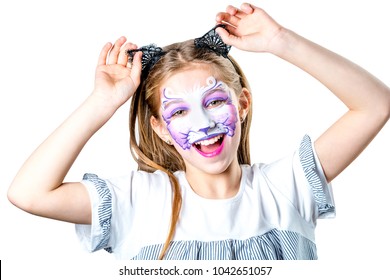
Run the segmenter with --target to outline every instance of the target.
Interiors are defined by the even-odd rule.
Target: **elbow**
[[[384,125],[390,118],[390,89],[386,89],[384,96],[375,104],[372,104],[375,106],[371,106],[371,113],[369,113],[373,116],[376,116],[380,122]]]
[[[385,123],[390,119],[390,88],[387,92],[386,97],[387,97],[383,103],[383,106],[381,106],[381,114],[384,120],[384,124]]]
[[[19,201],[17,193],[15,192],[13,186],[12,186],[8,189],[7,196],[8,200],[15,206],[19,207],[18,204],[19,206]]]
[[[33,200],[27,195],[23,193],[19,192],[15,186],[11,186],[8,190],[7,195],[8,200],[15,206],[20,209],[29,213],[33,213],[34,206]]]
[[[390,118],[390,97],[389,100],[384,104],[382,104],[376,108],[374,116],[375,116],[376,123],[379,125],[379,129],[382,129],[386,124]]]
[[[7,197],[10,202],[10,203],[19,208],[26,208],[22,206],[26,203],[23,203],[21,197],[12,185],[8,190],[7,195]]]
[[[390,91],[389,89],[387,96],[388,96],[387,100],[386,113],[386,123],[390,118]]]

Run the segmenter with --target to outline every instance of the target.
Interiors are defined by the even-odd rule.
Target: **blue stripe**
[[[319,171],[316,165],[310,137],[307,135],[305,135],[301,142],[299,152],[300,161],[306,178],[311,186],[314,198],[318,208],[319,216],[329,212],[334,212],[335,209],[333,205],[329,203],[325,191],[328,191],[327,186],[322,183]]]
[[[85,173],[82,180],[86,180],[92,182],[94,185],[100,198],[98,208],[98,212],[99,224],[101,228],[102,232],[101,239],[100,241],[93,250],[94,252],[103,248],[107,251],[111,253],[112,251],[108,244],[110,236],[111,225],[112,209],[112,195],[105,181],[101,179],[95,174]]]
[[[226,240],[206,242],[200,241],[172,241],[164,259],[171,260],[283,260],[313,260],[317,259],[316,247],[314,243],[296,232],[274,229],[261,236],[254,237],[244,240],[234,240],[230,239]],[[157,260],[164,244],[157,244],[143,247],[140,251],[132,260]]]

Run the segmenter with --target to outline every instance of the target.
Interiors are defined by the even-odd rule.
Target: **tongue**
[[[210,153],[216,150],[220,145],[219,141],[216,142],[216,143],[205,146],[204,145],[200,145],[200,150],[204,153]]]

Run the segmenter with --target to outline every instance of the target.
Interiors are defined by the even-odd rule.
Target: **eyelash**
[[[204,104],[205,108],[213,108],[217,107],[222,104],[226,102],[226,100],[224,99],[216,99],[209,101]],[[171,113],[170,118],[180,117],[184,116],[187,112],[189,110],[185,109],[178,109]]]
[[[221,99],[217,99],[207,102],[205,107],[207,108],[211,107],[215,107],[219,106],[219,105],[224,103],[227,100]]]
[[[183,116],[187,111],[183,109],[181,109],[176,111],[170,116],[172,117]]]

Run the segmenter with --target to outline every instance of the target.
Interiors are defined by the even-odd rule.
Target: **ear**
[[[169,145],[171,145],[172,141],[169,132],[166,127],[166,124],[162,121],[153,116],[151,116],[150,121],[151,126],[154,131],[160,138],[161,139]]]
[[[247,115],[251,106],[252,98],[251,100],[251,95],[248,89],[247,88],[243,88],[239,96],[238,97],[239,111],[239,115],[240,119],[245,119],[245,118]]]

